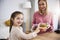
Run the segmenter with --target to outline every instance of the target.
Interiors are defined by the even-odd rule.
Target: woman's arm
[[[36,15],[35,17],[36,14],[34,13],[32,22],[32,26],[34,24],[36,24],[36,17],[35,19]]]
[[[49,31],[53,31],[53,16],[51,14],[51,20],[49,21],[51,21],[49,25],[50,25],[48,29],[46,30]]]
[[[53,29],[53,19],[51,17],[51,24],[50,25],[52,31]]]

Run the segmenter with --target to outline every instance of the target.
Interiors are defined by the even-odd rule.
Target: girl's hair
[[[11,14],[10,23],[10,27],[9,32],[11,32],[12,27],[13,23],[12,19],[14,19],[17,15],[22,14],[23,16],[23,13],[18,11],[16,11]]]

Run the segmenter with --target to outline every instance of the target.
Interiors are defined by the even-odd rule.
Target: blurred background
[[[10,18],[12,12],[16,11],[20,11],[23,12],[24,16],[24,24],[25,24],[23,28],[24,28],[25,31],[27,31],[31,29],[32,21],[34,12],[38,10],[38,2],[37,4],[38,0],[0,0],[0,39],[6,39],[9,35],[9,27],[4,24],[4,22]],[[51,11],[53,13],[53,17],[54,29],[55,31],[58,27],[58,18],[60,14],[60,5],[59,7],[60,3],[60,0],[47,0],[48,4],[48,11]]]

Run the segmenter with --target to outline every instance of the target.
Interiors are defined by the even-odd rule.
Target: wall
[[[26,14],[27,16],[26,12],[27,14],[27,10],[26,10],[21,7],[22,3],[26,1],[27,0],[0,0],[0,21],[3,22],[7,19],[9,19],[12,12],[17,11],[15,10],[23,12],[26,19]],[[23,20],[26,21],[26,20],[27,19]],[[7,15],[8,15],[8,16],[7,17]]]

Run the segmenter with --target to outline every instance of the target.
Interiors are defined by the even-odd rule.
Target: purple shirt
[[[33,18],[33,24],[45,23],[49,23],[50,24],[50,28],[46,30],[48,31],[52,31],[53,27],[53,17],[51,12],[47,12],[47,15],[41,15],[38,11],[34,13]]]

